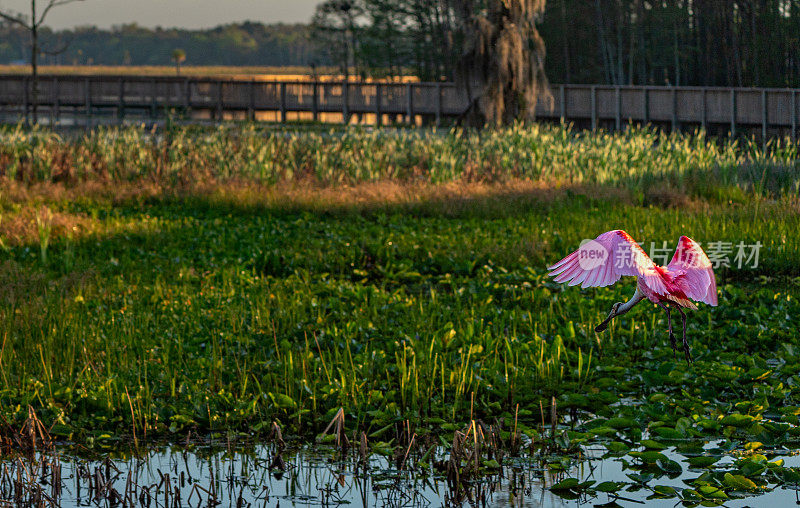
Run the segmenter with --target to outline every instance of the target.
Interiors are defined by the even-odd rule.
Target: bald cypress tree
[[[519,120],[529,120],[534,118],[537,101],[541,98],[552,106],[552,98],[544,71],[545,45],[535,26],[544,12],[545,0],[454,0],[455,13],[460,27],[463,49],[457,74],[457,80],[465,91],[470,104],[464,118],[465,123],[472,126],[509,124]]]

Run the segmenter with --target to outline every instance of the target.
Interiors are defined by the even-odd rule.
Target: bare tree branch
[[[18,24],[29,30],[30,30],[30,27],[25,21],[22,17],[18,17],[2,11],[0,11],[0,18],[1,18],[12,23]]]
[[[39,16],[37,16],[37,0],[31,0],[31,7],[30,22],[26,21],[22,15],[16,15],[7,10],[4,11],[0,10],[0,20],[4,20],[24,27],[30,34],[31,93],[32,103],[32,120],[35,125],[38,120],[38,116],[37,111],[39,90],[38,59],[40,53],[54,54],[58,54],[64,51],[68,47],[70,40],[59,49],[47,51],[43,51],[39,44],[39,31],[49,13],[53,8],[83,0],[41,0],[40,4],[45,4],[44,8]]]
[[[75,37],[74,35],[71,35],[67,41],[61,43],[61,46],[56,49],[47,49],[41,48],[41,53],[45,54],[49,56],[55,56],[64,53],[69,46],[73,41]]]
[[[49,0],[47,5],[42,12],[36,25],[41,25],[44,21],[49,11],[55,7],[79,1],[84,1],[82,0]]]

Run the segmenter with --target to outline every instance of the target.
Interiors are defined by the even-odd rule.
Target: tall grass
[[[0,156],[2,176],[27,181],[106,179],[124,181],[155,178],[183,182],[206,178],[254,180],[268,184],[296,181],[309,181],[327,185],[352,184],[377,180],[424,181],[434,183],[454,181],[495,181],[513,178],[553,182],[611,184],[641,192],[653,187],[667,186],[691,195],[710,196],[730,187],[771,194],[799,193],[798,146],[787,141],[771,141],[764,147],[753,141],[715,141],[702,134],[670,134],[648,129],[632,129],[620,134],[574,131],[566,127],[536,124],[489,131],[375,130],[359,129],[322,131],[306,130],[269,130],[246,125],[213,129],[170,128],[166,131],[149,131],[139,128],[101,128],[84,135],[66,138],[45,130],[26,130],[20,127],[0,129]]]

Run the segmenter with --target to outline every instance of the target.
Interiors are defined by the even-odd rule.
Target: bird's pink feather
[[[582,287],[601,287],[615,283],[622,275],[629,275],[643,278],[646,284],[657,294],[666,294],[666,288],[652,261],[628,234],[621,230],[615,230],[599,235],[595,240],[606,252],[606,256],[602,263],[589,269],[581,268],[580,257],[580,250],[572,253],[550,267],[550,275],[555,277],[556,282],[567,282],[571,285],[581,284]]]
[[[576,251],[549,267],[549,274],[558,283],[567,283],[571,286],[580,284],[582,288],[591,287],[603,287],[613,284],[623,276],[636,276],[654,301],[662,297],[689,298],[713,305],[717,305],[716,285],[714,275],[708,258],[697,243],[685,236],[680,237],[678,249],[667,268],[657,267],[644,251],[624,230],[614,230],[599,235],[594,241],[607,252],[603,262],[584,268],[580,263],[581,250]]]
[[[715,278],[711,263],[699,244],[685,236],[681,236],[675,253],[667,268],[668,273],[672,276],[674,283],[680,287],[687,297],[714,306],[718,304]]]

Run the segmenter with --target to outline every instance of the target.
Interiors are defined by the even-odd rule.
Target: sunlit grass
[[[575,132],[563,127],[546,125],[520,126],[490,131],[463,131],[339,129],[264,130],[251,126],[221,127],[217,129],[173,128],[158,132],[135,128],[101,129],[66,139],[49,131],[7,127],[0,132],[0,158],[3,162],[3,176],[25,182],[105,180],[118,181],[149,180],[179,184],[198,181],[244,179],[270,185],[289,182],[300,182],[328,186],[380,181],[441,183],[455,181],[493,182],[514,179],[573,184],[609,185],[636,192],[641,202],[648,199],[648,192],[657,191],[655,198],[669,192],[724,201],[742,201],[748,191],[761,195],[798,194],[797,146],[787,141],[770,141],[765,148],[754,142],[717,142],[702,135],[665,134],[656,130],[634,129],[621,134]]]

